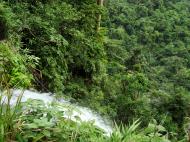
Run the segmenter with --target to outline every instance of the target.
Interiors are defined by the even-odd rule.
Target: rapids
[[[93,122],[93,124],[97,127],[101,129],[106,133],[104,134],[108,136],[112,133],[113,129],[112,129],[110,121],[102,117],[97,113],[92,111],[91,109],[77,105],[78,104],[73,104],[66,100],[62,99],[59,100],[54,97],[55,96],[50,93],[41,93],[33,91],[27,90],[24,91],[20,90],[13,90],[12,93],[12,97],[10,101],[10,104],[13,105],[15,104],[18,98],[21,94],[23,95],[21,101],[21,102],[25,102],[29,99],[34,100],[40,100],[44,102],[47,106],[53,102],[55,102],[61,105],[57,105],[59,106],[59,110],[64,112],[63,117],[70,119],[76,122],[79,122],[79,117],[81,122],[82,121],[89,122],[87,121]]]

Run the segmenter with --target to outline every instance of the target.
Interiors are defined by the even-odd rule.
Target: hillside
[[[64,119],[61,123],[49,128],[57,130],[59,125],[59,131],[50,132],[56,135],[52,136],[43,131],[35,131],[37,128],[31,128],[27,132],[25,128],[19,127],[21,131],[14,135],[7,138],[21,142],[46,141],[81,141],[88,137],[86,141],[98,141],[128,142],[132,141],[137,142],[146,142],[150,141],[157,142],[170,141],[175,142],[188,140],[187,127],[189,125],[190,105],[190,5],[189,0],[88,0],[1,0],[0,5],[0,90],[21,89],[25,90],[31,88],[40,92],[51,92],[55,94],[57,98],[67,97],[71,103],[77,103],[83,106],[88,107],[115,122],[117,130],[110,138],[104,137],[103,133],[98,131],[92,126],[79,127],[79,133],[73,132],[77,124]],[[6,119],[6,113],[13,110],[2,111],[4,107],[12,107],[6,104],[1,104],[0,115]],[[33,134],[32,138],[25,137],[31,129],[35,129]],[[9,133],[14,130],[8,128],[0,132],[0,136],[4,133]],[[39,110],[36,112],[46,111],[50,111],[52,116],[58,110]],[[21,119],[23,114],[19,112],[20,108],[17,108],[19,113],[17,119]],[[59,132],[67,132],[61,139]],[[135,127],[133,131],[127,132],[131,127]],[[32,115],[30,119],[39,119]],[[95,130],[88,133],[88,132],[91,127]],[[32,122],[22,118],[21,122],[23,121]],[[4,121],[0,119],[0,126]],[[0,141],[7,141],[3,137]],[[8,121],[14,121],[14,125],[17,125],[13,119]],[[61,119],[57,113],[57,119]],[[66,124],[66,128],[60,127]],[[42,130],[46,130],[46,126]]]

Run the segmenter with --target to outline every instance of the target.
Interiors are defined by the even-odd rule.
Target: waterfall
[[[64,117],[67,119],[71,119],[72,121],[79,122],[78,118],[76,117],[80,118],[80,121],[86,122],[90,121],[91,122],[97,127],[101,129],[106,133],[104,134],[108,136],[112,133],[113,129],[112,129],[110,121],[102,117],[97,113],[92,111],[91,109],[77,105],[78,104],[73,104],[68,101],[64,99],[59,99],[61,100],[56,99],[55,96],[50,93],[41,93],[33,91],[27,90],[24,91],[20,90],[13,90],[12,97],[10,101],[10,104],[14,105],[21,94],[23,94],[21,101],[21,102],[25,102],[29,99],[36,100],[40,100],[44,102],[47,106],[53,102],[56,102],[60,111],[64,111],[63,117]]]

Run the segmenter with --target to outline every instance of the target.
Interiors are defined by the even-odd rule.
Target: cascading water
[[[78,121],[77,117],[80,118],[80,121],[88,121],[93,122],[93,124],[103,130],[108,137],[112,132],[113,131],[111,126],[108,120],[103,119],[102,117],[88,108],[82,107],[78,105],[70,103],[70,102],[63,99],[59,100],[57,100],[54,96],[49,93],[40,93],[28,90],[23,91],[21,90],[14,90],[12,94],[12,97],[10,101],[10,104],[14,105],[21,94],[23,95],[21,101],[21,102],[25,102],[29,99],[35,100],[39,100],[43,101],[46,105],[51,104],[53,101],[61,105],[59,105],[59,110],[64,112],[63,116],[68,119],[70,119],[77,122]]]

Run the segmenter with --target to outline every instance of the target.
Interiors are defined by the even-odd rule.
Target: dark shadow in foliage
[[[173,95],[173,97],[170,101],[166,108],[168,107],[168,110],[171,115],[172,118],[174,122],[177,122],[175,123],[179,125],[178,126],[182,127],[184,122],[184,118],[188,116],[188,111],[186,110],[189,110],[188,100],[182,95],[178,94],[177,95]]]
[[[68,20],[66,21],[62,21],[59,25],[59,31],[60,33],[68,42],[72,42],[74,38],[73,35],[73,33],[69,30],[72,29],[74,27],[80,28],[79,27],[79,23],[78,25],[79,21],[77,20],[69,20],[71,21]]]
[[[77,77],[85,79],[92,79],[92,72],[89,71],[89,72],[86,71],[83,66],[72,66],[72,65],[69,67],[73,77]]]
[[[22,35],[21,41],[22,43],[22,48],[25,49],[26,49],[28,44],[29,44],[29,40],[33,37],[32,36],[29,30],[30,29],[25,28],[21,31]]]
[[[7,29],[6,22],[2,19],[0,19],[0,41],[6,39],[7,37]]]
[[[131,70],[137,70],[138,72],[138,69],[134,67],[134,66],[140,62],[139,60],[140,58],[141,53],[141,49],[134,49],[134,51],[130,54],[132,54],[130,58],[125,61],[126,69],[126,71]]]

